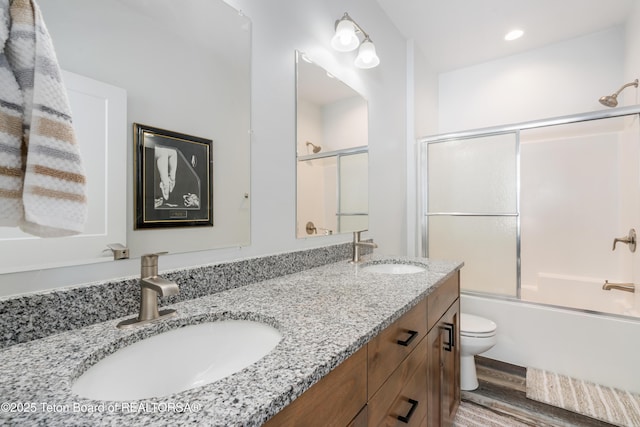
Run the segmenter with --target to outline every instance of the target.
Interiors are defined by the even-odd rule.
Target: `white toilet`
[[[460,322],[460,337],[461,345],[460,350],[461,358],[460,365],[461,373],[461,389],[466,391],[475,390],[478,386],[474,356],[487,351],[495,345],[497,341],[496,332],[497,327],[496,323],[488,319],[478,316],[465,313],[461,313]]]

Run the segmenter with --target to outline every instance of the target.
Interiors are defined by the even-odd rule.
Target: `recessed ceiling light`
[[[507,33],[504,38],[505,40],[510,41],[515,40],[521,37],[524,33],[524,31],[517,29],[515,30],[513,30]]]

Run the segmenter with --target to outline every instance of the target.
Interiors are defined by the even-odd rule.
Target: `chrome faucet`
[[[368,230],[357,231],[353,232],[353,249],[351,263],[357,263],[361,261],[361,257],[360,248],[363,247],[377,248],[379,246],[373,242],[363,242],[359,239],[361,239],[361,233]]]
[[[141,256],[141,274],[140,283],[141,293],[139,314],[137,318],[128,319],[118,324],[117,328],[124,328],[141,325],[170,317],[176,314],[175,310],[171,309],[158,311],[158,297],[174,295],[178,294],[179,290],[177,283],[166,279],[158,275],[158,256],[166,253],[165,251],[160,253],[148,254]]]
[[[610,283],[606,279],[605,282],[602,288],[604,290],[608,290],[615,289],[634,293],[635,291],[635,285],[632,283]]]

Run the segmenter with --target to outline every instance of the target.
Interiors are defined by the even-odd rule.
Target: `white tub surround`
[[[518,301],[468,295],[461,295],[461,311],[489,318],[499,325],[497,344],[482,356],[529,368],[536,368],[590,382],[640,394],[640,379],[637,374],[638,370],[638,354],[640,354],[640,323],[637,319],[617,317]]]
[[[424,272],[398,275],[361,272],[361,266],[342,261],[171,305],[179,314],[172,320],[125,331],[115,328],[120,318],[9,347],[0,353],[0,393],[4,401],[30,405],[26,410],[0,413],[0,424],[95,425],[183,425],[190,424],[259,426],[305,391],[435,289],[461,267],[462,263],[419,259],[400,259],[399,262],[414,262],[426,267]],[[73,395],[70,384],[96,361],[128,344],[163,331],[183,325],[226,318],[257,320],[275,326],[284,338],[270,354],[244,370],[209,385],[168,396],[138,401],[110,402],[88,400]],[[387,260],[391,258],[374,257],[374,260]]]
[[[629,281],[621,280],[568,275],[545,273],[538,273],[536,284],[523,284],[521,297],[522,301],[534,302],[610,314],[631,316],[640,318],[640,301],[637,297],[636,292],[627,292],[616,289],[604,290],[603,285],[607,279],[610,283],[624,283]]]

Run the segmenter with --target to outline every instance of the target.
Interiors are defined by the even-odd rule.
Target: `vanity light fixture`
[[[331,40],[331,44],[334,49],[341,52],[347,52],[352,51],[359,46],[359,51],[354,63],[356,67],[364,69],[374,68],[379,65],[380,60],[376,53],[375,47],[368,34],[345,12],[343,16],[335,24],[335,34]],[[362,43],[356,33],[361,33],[363,37]]]

